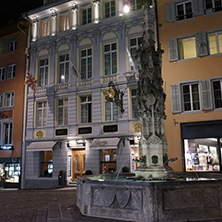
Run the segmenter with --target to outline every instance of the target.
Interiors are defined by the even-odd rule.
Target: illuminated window
[[[41,154],[41,172],[40,176],[45,177],[52,177],[53,169],[53,151],[42,151]]]
[[[38,102],[37,105],[37,127],[39,127],[46,126],[47,116],[47,102],[43,101],[45,102]]]
[[[181,59],[186,59],[193,58],[197,57],[196,50],[196,46],[195,37],[191,37],[191,38],[180,39],[179,42],[180,59],[183,60]]]
[[[200,110],[200,101],[199,88],[199,84],[197,83],[190,83],[192,84],[188,84],[182,85],[182,89],[183,103],[183,107],[184,111],[191,111]]]
[[[184,1],[186,2],[179,3],[176,5],[177,13],[177,20],[182,20],[190,18],[194,17],[193,16],[192,9],[192,5],[191,1]]]
[[[90,48],[88,49],[81,50],[81,79],[85,79],[93,77],[92,76],[92,49]]]
[[[105,2],[105,18],[106,18],[110,17],[115,16],[115,0],[111,1]]]
[[[218,33],[209,34],[208,36],[209,42],[210,55],[211,54],[215,54],[222,53],[222,32],[218,32]]]
[[[59,58],[59,78],[58,82],[60,83],[69,82],[69,54],[64,54],[66,55],[60,55]]]
[[[105,75],[108,75],[117,73],[117,50],[116,43],[110,43],[112,44],[108,44],[104,45],[104,49],[105,65]]]
[[[64,15],[60,17],[60,23],[61,31],[65,31],[70,29],[70,19],[69,14],[65,15]]]
[[[41,23],[41,36],[44,37],[51,35],[50,34],[50,20],[46,21],[45,21]]]

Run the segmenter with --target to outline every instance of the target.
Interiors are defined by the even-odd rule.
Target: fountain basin
[[[83,215],[117,219],[132,221],[143,221],[154,222],[179,221],[217,219],[222,219],[222,181],[220,177],[211,178],[208,174],[201,178],[188,177],[184,180],[179,179],[174,181],[146,181],[112,180],[97,181],[100,179],[101,175],[100,176],[80,177],[77,178],[77,205]]]

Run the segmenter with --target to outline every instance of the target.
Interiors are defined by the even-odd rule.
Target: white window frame
[[[37,108],[36,106],[37,112],[36,123],[37,127],[42,127],[47,125],[47,101],[38,101],[37,104]],[[41,106],[38,105],[42,104],[41,105]]]
[[[92,78],[92,48],[85,48],[80,51],[81,67],[81,79],[85,79]],[[83,63],[85,60],[85,74],[83,71]],[[82,54],[85,50],[85,55],[82,55]],[[91,54],[89,53],[91,50]],[[91,63],[90,65],[90,61],[91,59]]]
[[[205,1],[205,6],[206,10],[213,9],[215,12],[216,7],[215,6],[215,0],[211,0],[212,7],[211,8],[207,8],[207,5],[206,0]],[[222,0],[220,0],[221,4],[220,8],[221,7],[222,9]],[[220,11],[222,10],[217,10]]]
[[[201,102],[200,87],[200,83],[198,82],[191,82],[189,83],[185,83],[181,84],[181,90],[182,102],[183,112],[193,112],[200,111],[201,109]],[[184,94],[183,87],[185,86],[189,86],[189,90],[190,104],[191,109],[189,110],[185,110],[185,103],[184,98],[185,92]],[[198,95],[199,101],[198,99],[199,105],[199,109],[194,109],[194,104],[193,106],[194,101],[193,98],[192,85],[197,85],[198,87]]]
[[[221,93],[220,98],[222,100],[222,79],[215,79],[213,80],[212,81],[212,85],[213,99],[213,104],[215,109],[222,109],[222,101],[221,102],[221,106],[220,107],[216,107],[215,98],[216,100],[215,96],[215,92],[213,83],[216,82],[218,82],[219,80],[220,84],[220,95]]]
[[[9,107],[13,107],[14,105],[14,92],[7,92],[6,94],[5,92],[4,99],[4,107],[8,108]],[[7,100],[8,102],[7,98],[9,95],[9,104],[7,104]]]
[[[3,102],[4,94],[0,94],[0,108],[3,108],[4,106],[4,102],[3,104],[4,100]]]
[[[6,78],[6,67],[0,67],[0,81],[4,81]]]
[[[69,82],[69,54],[62,54],[64,55],[59,55],[59,75],[58,82],[61,83],[65,83]],[[64,61],[61,61],[62,56],[63,57],[65,58]],[[63,66],[64,67],[63,72],[61,68],[61,67]]]
[[[117,73],[117,61],[118,61],[117,56],[117,43],[115,42],[110,43],[104,44],[104,48],[103,46],[104,52],[104,71],[105,75],[117,74],[115,73]],[[106,59],[108,55],[109,59],[109,67],[107,66]],[[116,66],[114,65],[113,64],[113,59],[115,53],[116,60],[115,58]],[[106,46],[109,46],[109,51],[106,51]],[[113,51],[112,46],[114,44],[115,44],[115,48]]]
[[[80,119],[81,123],[91,123],[92,121],[92,95],[86,95],[84,96],[80,96],[80,111],[81,117]],[[83,114],[85,113],[86,115]]]
[[[40,59],[39,62],[39,71],[38,86],[39,86],[43,87],[48,85],[48,81],[49,65],[48,58],[44,58],[46,59]],[[44,63],[42,66],[41,63],[43,60],[44,62]],[[43,70],[43,72],[41,75],[41,70]]]
[[[104,2],[104,18],[108,18],[112,17],[116,15],[116,4],[115,0],[111,0]],[[115,10],[114,11],[114,15],[112,9],[112,4],[114,1]],[[108,6],[108,11],[106,14],[106,10]]]
[[[12,145],[13,137],[12,139],[13,135],[13,122],[4,122],[3,128],[4,134],[3,132],[4,137],[3,140],[4,138],[3,144],[6,145]],[[7,130],[9,132],[6,132],[6,125],[7,125],[9,126]]]
[[[130,6],[131,10],[137,10],[142,9],[143,3],[142,5],[142,0],[130,0]]]
[[[8,45],[8,51],[11,52],[16,50],[17,48],[17,39],[10,39]]]
[[[89,8],[82,9],[81,14],[82,21],[82,25],[86,25],[92,23],[92,8],[91,7],[87,7]],[[84,20],[83,16],[83,13],[86,12],[86,17]],[[89,12],[90,10],[90,14]]]
[[[177,21],[180,21],[188,19],[193,17],[193,8],[192,1],[190,0],[186,1],[184,1],[176,4],[176,13]],[[192,16],[187,18],[186,8],[186,4],[189,4],[187,3],[191,3],[192,15]],[[178,7],[179,5],[183,5],[183,10],[184,14],[183,15],[183,19],[178,19],[179,15],[178,14]],[[181,16],[182,18],[182,15]]]
[[[68,101],[69,103],[68,98],[59,98],[57,101],[57,124],[60,125],[67,125],[68,123],[68,110],[69,108]],[[60,113],[61,111],[61,115],[60,117]],[[59,103],[62,102],[62,104]]]
[[[105,101],[105,121],[114,121],[118,120],[119,114],[119,107],[115,104],[117,103],[113,102]],[[117,115],[116,113],[117,111]]]
[[[16,64],[10,64],[9,66],[8,64],[7,73],[7,79],[11,79],[15,78],[16,72]]]
[[[60,16],[60,27],[61,31],[65,31],[70,29],[70,13]]]
[[[221,45],[220,47],[218,36],[218,34],[221,34],[222,36],[222,31],[219,32],[211,33],[208,34],[208,38],[209,48],[210,55],[213,55],[222,53],[222,39],[219,41],[221,41]],[[210,41],[209,38],[210,35],[215,35],[216,41],[216,47],[217,53],[213,53],[215,54],[211,53]],[[221,47],[221,52],[220,50]]]
[[[45,37],[50,35],[50,32],[51,24],[50,20],[45,20],[47,21],[42,21],[41,26],[41,37]]]

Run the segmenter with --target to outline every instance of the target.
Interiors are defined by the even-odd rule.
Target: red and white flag
[[[72,62],[73,61],[70,61],[71,67],[71,73],[78,79],[79,79],[81,75],[80,74],[78,70]]]
[[[35,79],[29,71],[27,71],[26,78],[24,84],[27,84],[28,87],[32,87],[30,88],[35,91],[37,85],[37,81]]]

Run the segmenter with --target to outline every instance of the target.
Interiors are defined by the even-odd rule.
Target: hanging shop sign
[[[3,119],[12,118],[13,110],[7,110],[3,111],[0,111],[0,119]]]

